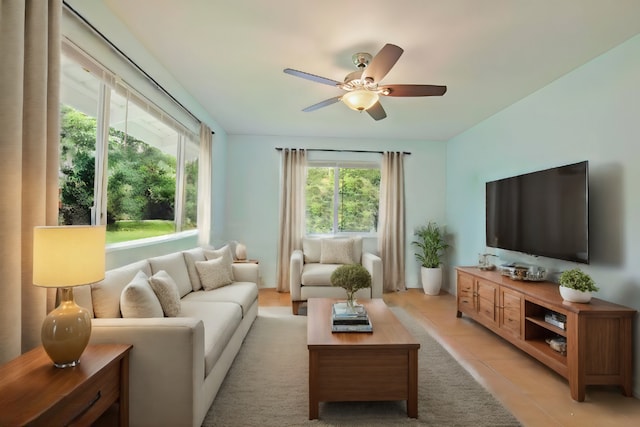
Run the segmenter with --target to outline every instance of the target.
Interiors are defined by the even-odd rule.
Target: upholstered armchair
[[[382,298],[383,289],[382,262],[378,256],[368,252],[363,252],[362,237],[344,238],[313,238],[305,237],[302,242],[303,249],[293,251],[290,260],[290,291],[293,314],[298,314],[300,305],[306,302],[308,298],[316,297],[335,298],[346,298],[346,291],[342,288],[332,286],[330,280],[331,275],[335,269],[344,264],[361,264],[368,270],[372,277],[371,288],[359,290],[356,294],[355,298]]]

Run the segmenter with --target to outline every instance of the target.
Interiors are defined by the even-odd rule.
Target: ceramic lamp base
[[[64,368],[78,366],[80,358],[89,341],[91,330],[91,317],[88,311],[74,302],[72,288],[60,288],[61,301],[57,308],[48,314],[43,323],[41,332],[42,344],[47,354],[58,368]]]

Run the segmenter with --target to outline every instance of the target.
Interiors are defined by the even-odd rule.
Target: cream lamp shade
[[[366,110],[370,108],[379,100],[379,96],[376,92],[363,89],[359,89],[348,92],[341,97],[342,101],[350,108],[357,111],[362,111]]]
[[[103,279],[105,270],[105,247],[106,233],[105,226],[51,226],[51,227],[34,227],[33,254],[33,282],[36,286],[61,288],[59,295],[60,302],[57,308],[48,314],[42,326],[42,341],[44,349],[57,367],[63,368],[75,366],[79,363],[80,356],[88,344],[91,332],[91,317],[88,311],[74,302],[72,287],[93,283]]]
[[[33,278],[34,285],[45,287],[68,287],[88,284],[103,280],[105,271],[105,226],[54,226],[50,227],[34,227]]]

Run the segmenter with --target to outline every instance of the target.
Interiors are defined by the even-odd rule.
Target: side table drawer
[[[55,406],[38,418],[33,425],[49,426],[54,425],[82,426],[89,425],[95,421],[113,404],[118,400],[120,388],[120,368],[119,363],[113,363],[102,371],[61,400],[60,404]]]

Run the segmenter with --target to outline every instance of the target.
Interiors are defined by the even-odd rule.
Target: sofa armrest
[[[204,327],[202,321],[188,317],[174,317],[170,318],[108,318],[92,319],[91,344],[110,343],[123,343],[133,345],[130,355],[130,413],[132,424],[139,424],[142,419],[148,425],[164,425],[191,424],[194,412],[193,406],[205,378],[204,357]]]
[[[290,267],[289,271],[290,277],[290,295],[292,301],[301,301],[301,281],[302,271],[304,263],[304,253],[300,250],[294,250],[290,258]]]
[[[259,265],[252,263],[233,263],[232,268],[234,277],[234,281],[239,282],[250,282],[258,284],[259,282]]]
[[[380,257],[371,253],[367,252],[363,252],[362,257],[362,264],[365,269],[370,273],[372,281],[371,284],[371,298],[383,298],[383,275],[382,262]]]

